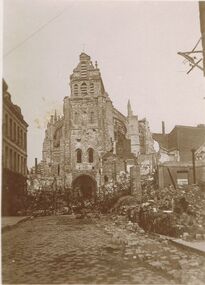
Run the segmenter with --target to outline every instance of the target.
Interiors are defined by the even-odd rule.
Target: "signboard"
[[[188,179],[183,179],[179,178],[181,179],[177,179],[177,184],[181,186],[184,185],[188,185]]]

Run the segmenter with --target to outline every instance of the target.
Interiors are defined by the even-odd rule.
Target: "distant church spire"
[[[57,120],[57,113],[55,109],[54,121],[56,122]]]
[[[128,100],[127,109],[128,113],[128,117],[134,116],[133,115],[132,108],[131,107],[130,100]]]

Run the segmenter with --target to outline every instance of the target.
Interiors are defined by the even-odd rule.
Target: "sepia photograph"
[[[75,0],[2,0],[2,72],[1,183],[1,284],[168,284],[205,285],[205,1],[177,1]]]

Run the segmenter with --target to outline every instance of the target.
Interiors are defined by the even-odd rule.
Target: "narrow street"
[[[171,284],[175,283],[164,275],[147,267],[145,263],[135,259],[129,259],[126,257],[125,246],[114,243],[112,237],[104,229],[110,222],[102,218],[98,223],[84,220],[80,220],[65,216],[53,216],[49,217],[42,217],[27,221],[2,234],[2,256],[3,260],[2,265],[3,279],[3,283],[20,283],[29,284],[38,283],[42,284],[67,283],[92,283],[123,284],[127,283],[134,284]]]

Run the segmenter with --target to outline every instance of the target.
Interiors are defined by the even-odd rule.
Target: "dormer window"
[[[76,83],[74,86],[74,95],[77,96],[78,96],[78,85]]]
[[[83,95],[87,95],[87,87],[86,83],[82,83],[81,86],[81,94]]]

